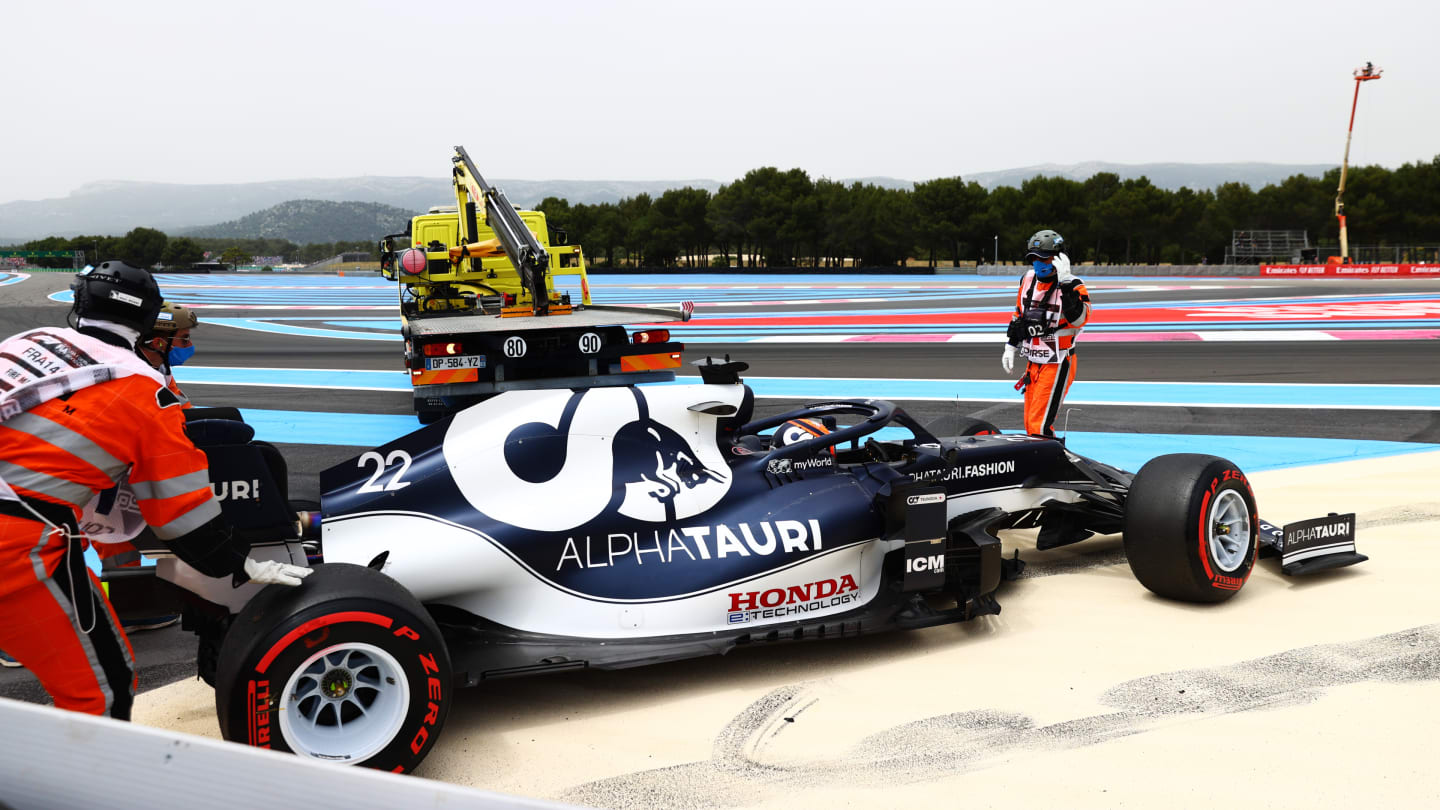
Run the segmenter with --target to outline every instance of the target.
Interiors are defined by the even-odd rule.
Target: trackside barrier
[[[0,698],[0,806],[18,810],[45,810],[49,808],[108,808],[112,810],[148,810],[173,807],[280,808],[355,810],[362,808],[561,808],[569,805],[466,788],[420,778],[324,764],[290,755]]]
[[[1372,278],[1403,277],[1412,278],[1427,277],[1440,279],[1440,264],[1385,264],[1351,265],[1262,265],[1260,275],[1268,277],[1313,277],[1336,278]]]
[[[1218,264],[1196,265],[1102,265],[1077,264],[1072,267],[1074,274],[1083,279],[1106,276],[1137,277],[1257,277],[1261,274],[1257,265],[1228,265]],[[968,268],[956,268],[962,273],[972,272],[984,276],[1006,276],[1018,278],[1029,268],[1028,264],[1013,263],[1006,265],[982,265],[972,270]],[[940,268],[939,272],[949,274],[954,271],[950,268]]]

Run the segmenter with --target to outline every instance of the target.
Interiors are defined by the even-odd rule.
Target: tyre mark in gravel
[[[1440,520],[1440,502],[1426,502],[1409,504],[1361,513],[1357,515],[1357,530],[1409,523]]]
[[[772,766],[763,761],[764,748],[821,698],[802,683],[772,690],[731,721],[717,736],[710,760],[631,774],[576,786],[559,797],[563,800],[606,807],[717,807],[753,804],[786,788],[881,787],[960,775],[1009,760],[1017,753],[1055,752],[1089,746],[1145,732],[1168,721],[1300,705],[1317,701],[1329,688],[1365,682],[1406,683],[1440,680],[1440,623],[1363,640],[1301,648],[1225,666],[1163,673],[1126,681],[1105,691],[1099,701],[1115,711],[1042,726],[1023,713],[992,710],[951,713],[903,724],[862,739],[841,756],[829,760]]]

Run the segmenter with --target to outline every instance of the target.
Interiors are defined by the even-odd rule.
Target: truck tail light
[[[633,333],[632,338],[633,343],[639,344],[658,343],[667,342],[670,338],[669,330],[658,329],[639,331]]]
[[[449,342],[447,343],[430,343],[423,346],[423,354],[427,356],[434,356],[457,355],[462,353],[463,349],[461,344],[456,342]]]

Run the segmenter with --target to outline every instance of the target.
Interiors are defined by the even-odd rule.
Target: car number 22
[[[412,463],[412,458],[408,452],[396,449],[383,458],[377,451],[367,451],[358,458],[358,466],[363,469],[373,464],[375,469],[368,480],[358,488],[357,493],[367,494],[385,491],[395,491],[408,486],[411,482],[403,480]],[[395,464],[399,465],[387,483],[382,485],[378,482],[386,470]]]

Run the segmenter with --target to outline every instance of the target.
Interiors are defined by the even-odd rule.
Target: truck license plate
[[[426,370],[478,369],[486,367],[486,357],[482,355],[458,355],[460,356],[426,357]]]

